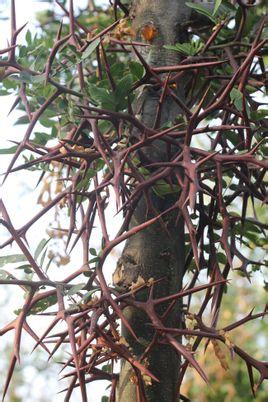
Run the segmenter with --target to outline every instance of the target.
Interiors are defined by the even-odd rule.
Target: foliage
[[[119,333],[119,319],[135,334],[121,312],[126,306],[133,305],[143,310],[151,320],[157,335],[149,348],[157,342],[169,343],[184,359],[180,370],[179,384],[190,364],[206,382],[208,376],[193,355],[203,340],[210,340],[217,348],[226,347],[246,364],[253,395],[267,376],[268,363],[258,360],[240,347],[240,342],[230,344],[228,334],[248,322],[264,316],[266,312],[263,305],[236,321],[223,324],[219,318],[222,300],[230,294],[226,289],[232,285],[227,281],[233,269],[247,282],[268,263],[260,255],[267,246],[265,217],[255,209],[267,200],[265,192],[267,113],[264,100],[267,45],[263,7],[238,2],[233,5],[227,1],[217,2],[211,11],[193,3],[188,5],[206,19],[200,26],[195,19],[189,21],[187,42],[168,46],[169,50],[182,54],[180,64],[173,66],[150,67],[142,56],[128,17],[128,5],[124,2],[114,1],[105,9],[90,3],[94,10],[84,9],[75,15],[72,0],[67,10],[67,1],[56,1],[58,7],[38,15],[41,30],[34,35],[27,30],[24,45],[17,41],[27,27],[16,27],[15,1],[11,2],[11,44],[1,51],[1,95],[17,94],[12,110],[16,108],[24,113],[16,123],[27,127],[20,142],[0,153],[13,154],[5,178],[21,169],[40,171],[40,212],[17,230],[12,223],[12,211],[1,201],[1,222],[11,237],[1,245],[1,249],[16,242],[21,253],[1,257],[1,265],[28,261],[17,271],[2,271],[0,285],[19,285],[25,292],[25,298],[16,318],[1,330],[1,334],[15,330],[14,346],[4,391],[5,396],[16,364],[20,357],[21,330],[26,330],[51,357],[63,343],[69,342],[71,356],[65,363],[66,377],[72,377],[66,396],[68,401],[75,387],[80,387],[82,399],[86,400],[86,384],[102,378],[111,382],[111,402],[115,397],[115,390],[118,376],[113,369],[118,357],[131,363],[140,398],[144,398],[143,385],[157,380],[146,366],[146,354],[138,360]],[[118,289],[108,284],[103,273],[103,266],[115,247],[131,236],[163,218],[171,210],[183,217],[187,231],[185,238],[187,249],[185,264],[188,282],[186,287],[175,294],[157,299],[153,298],[154,278],[146,282],[142,277],[128,289]],[[171,97],[178,102],[178,123],[166,122],[163,128],[159,123],[160,106],[154,127],[147,127],[134,109],[134,101],[145,84],[162,90],[161,100]],[[69,262],[69,256],[47,252],[49,239],[64,239],[70,253],[80,240],[83,250],[80,267],[59,281],[53,280],[53,262],[61,266]],[[59,224],[61,213],[68,215],[69,229],[60,226],[49,228],[48,235],[33,252],[26,240],[28,230],[52,209]],[[167,328],[157,313],[157,306],[183,298],[186,321],[183,329]],[[156,141],[161,141],[168,151],[172,145],[177,151],[166,161],[143,161],[140,155],[146,146],[153,146]],[[123,212],[123,222],[117,234],[112,238],[108,229],[108,207],[114,192],[118,212]],[[33,333],[27,322],[28,315],[50,313],[54,319],[42,335]],[[148,220],[133,228],[128,227],[134,208],[144,193],[147,198]],[[169,209],[160,213],[152,208],[151,197],[152,192],[163,198],[172,194],[175,200]],[[92,248],[94,226],[99,223],[102,232],[100,249]],[[138,302],[134,296],[148,287],[150,296],[144,303]],[[173,91],[185,81],[185,100],[178,99]],[[67,329],[53,336],[54,326],[63,319]],[[190,350],[179,340],[182,335],[194,337]],[[194,307],[191,302],[196,291],[203,295],[199,307]],[[46,342],[51,334],[50,341],[55,347],[48,349]],[[261,376],[255,380],[253,369]],[[36,130],[37,122],[44,128]],[[109,364],[110,371],[101,366]],[[252,249],[256,253],[249,258]]]
[[[249,402],[253,400],[251,393],[248,392],[248,386],[247,369],[242,360],[232,355],[227,347],[221,347],[223,358],[228,366],[227,370],[223,368],[220,360],[215,354],[215,350],[212,344],[207,345],[204,340],[197,357],[200,364],[206,368],[206,372],[210,381],[210,388],[203,383],[193,370],[190,370],[185,380],[181,391],[188,396],[192,402],[212,402],[216,400],[223,402],[227,402],[231,401],[238,402]],[[264,289],[260,287],[257,280],[253,285],[241,286],[240,281],[234,272],[233,281],[237,283],[228,289],[229,297],[225,297],[221,308],[220,321],[222,325],[226,325],[231,321],[235,321],[239,315],[246,315],[248,312],[248,306],[258,304],[261,299],[264,305],[267,301],[267,294]],[[267,338],[263,336],[267,331],[267,320],[254,320],[244,326],[239,327],[231,333],[229,333],[229,338],[232,343],[239,343],[241,347],[246,348],[250,354],[256,354],[258,358],[267,359]],[[264,402],[267,397],[267,389],[268,383],[265,383],[256,396],[255,400],[259,402]],[[201,299],[199,297],[194,303],[200,303]],[[188,342],[193,342],[193,338],[189,338]],[[232,308],[235,304],[236,309]],[[206,347],[206,353],[203,352]]]

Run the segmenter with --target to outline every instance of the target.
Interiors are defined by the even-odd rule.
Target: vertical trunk
[[[151,276],[155,279],[164,278],[159,284],[155,286],[154,296],[158,297],[178,291],[181,287],[184,263],[184,235],[183,222],[176,223],[176,217],[173,213],[163,217],[167,231],[158,223],[130,238],[127,242],[122,255],[118,262],[114,277],[114,283],[126,288],[140,276],[147,281]],[[176,52],[166,50],[163,45],[184,41],[183,23],[187,20],[189,11],[182,0],[135,0],[133,6],[133,26],[137,34],[137,39],[142,40],[142,33],[147,25],[152,27],[155,34],[150,52],[145,56],[148,64],[155,66],[176,64],[179,60]],[[180,359],[169,346],[161,345],[156,345],[148,357],[149,369],[160,381],[145,386],[147,402],[178,401],[176,385]],[[140,356],[153,338],[154,332],[146,315],[142,312],[132,307],[127,307],[123,312],[139,338],[137,343],[123,326],[122,332],[136,356]],[[146,85],[142,92],[138,106],[143,122],[150,127],[154,126],[161,89]],[[130,380],[134,373],[129,363],[123,362],[121,369],[117,397],[117,402],[137,402],[136,387]],[[167,160],[168,154],[166,147],[163,142],[159,141],[144,149],[140,155],[141,160],[153,162]],[[173,122],[180,113],[178,106],[171,98],[167,96],[162,107],[160,125],[169,122]],[[146,200],[142,198],[135,210],[131,225],[133,227],[148,219]],[[150,192],[156,210],[160,212],[168,208],[174,200],[173,196],[168,196],[161,198]],[[178,327],[180,323],[180,308],[178,304],[169,317],[168,326]],[[147,291],[141,291],[138,296],[142,301],[148,296]],[[177,94],[183,98],[183,88],[177,88]]]

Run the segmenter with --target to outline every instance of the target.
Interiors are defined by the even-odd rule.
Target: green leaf
[[[43,117],[39,119],[40,124],[47,128],[49,128],[53,127],[56,122],[46,117]]]
[[[168,45],[164,46],[164,48],[176,51],[187,55],[192,56],[196,55],[202,48],[203,47],[203,43],[200,41],[191,41],[193,42],[181,43],[177,43],[174,45]]]
[[[47,272],[49,268],[53,261],[53,257],[51,258],[50,258],[45,268],[45,272]]]
[[[97,253],[95,248],[90,248],[89,251],[91,255],[97,256]]]
[[[91,259],[90,258],[89,263],[94,263],[99,261],[99,257],[96,257]]]
[[[217,15],[216,14],[222,2],[222,0],[216,0],[215,3],[213,13],[213,15]]]
[[[40,145],[46,145],[47,141],[51,138],[50,134],[45,133],[41,132],[35,132],[35,137],[33,138],[33,142]]]
[[[268,55],[264,55],[263,57],[263,61],[265,68],[268,68]]]
[[[31,310],[29,314],[36,314],[44,311],[48,308],[57,303],[57,296],[55,295],[51,295],[53,296],[50,296],[37,302]]]
[[[25,38],[28,45],[30,45],[32,41],[31,31],[29,30],[28,29],[25,37]]]
[[[27,51],[27,55],[30,56],[28,55],[32,55],[36,54],[37,56],[37,58],[40,54],[40,49],[43,48],[43,50],[46,49],[45,45],[42,43],[38,45],[39,46],[34,47],[34,49],[30,51]],[[32,66],[30,67],[33,67],[36,63],[36,57],[35,59]]]
[[[114,78],[115,80],[118,79],[122,78],[126,70],[126,67],[124,63],[120,62],[116,62],[113,64],[111,64],[110,70],[111,74]]]
[[[96,174],[96,172],[92,169],[88,168],[84,178],[78,182],[76,189],[79,191],[83,189],[86,190],[89,188],[91,181],[91,180]]]
[[[133,79],[131,74],[126,74],[117,84],[117,85],[115,93],[116,98],[120,97],[124,97],[128,94],[131,89],[133,83]]]
[[[43,267],[43,264],[46,256],[47,250],[49,248],[46,248],[43,253],[40,260],[40,266]]]
[[[98,291],[100,290],[98,289],[94,289],[92,290],[91,290],[87,292],[84,295],[82,299],[83,301],[88,302],[90,299],[91,301],[91,296]]]
[[[160,179],[162,180],[158,180],[156,184],[153,187],[154,192],[161,197],[162,196],[164,196],[168,194],[171,194],[179,192],[179,187],[178,185],[174,185],[172,186],[165,181],[166,180]]]
[[[251,111],[250,113],[250,117],[253,121],[254,120],[258,121],[264,119],[268,117],[268,110],[261,109],[256,111]]]
[[[34,253],[34,259],[37,260],[39,256],[47,244],[51,239],[51,238],[47,239],[42,239],[39,243]]]
[[[89,94],[93,102],[109,110],[114,110],[115,108],[115,103],[116,105],[115,99],[113,93],[109,92],[106,88],[100,87],[96,85],[89,83],[88,82],[88,86],[87,86]]]
[[[0,257],[0,267],[2,267],[6,265],[6,264],[19,262],[26,261],[27,261],[27,258],[22,254],[11,254],[13,255],[9,255]]]
[[[85,287],[85,284],[83,283],[79,283],[81,284],[77,284],[71,287],[66,293],[69,297],[70,296],[75,295],[76,294]]]
[[[133,61],[129,63],[129,69],[131,73],[135,78],[139,80],[143,77],[144,73],[144,68],[140,63]]]
[[[100,368],[105,372],[110,373],[112,373],[112,367],[111,363],[108,363],[104,365]]]
[[[232,131],[229,131],[229,130],[225,132],[226,139],[232,143],[233,145],[237,145],[238,144],[240,140],[239,137],[236,132]]]
[[[99,45],[100,41],[99,37],[98,39],[97,39],[91,43],[89,45],[84,52],[81,58],[81,60],[84,60],[88,58],[93,52],[97,47]]]
[[[13,146],[9,148],[1,149],[0,150],[0,154],[14,154],[16,151],[18,147],[17,145],[15,146]]]
[[[25,72],[21,72],[19,76],[17,76],[17,79],[21,81],[26,83],[30,83],[32,82],[32,78],[31,74],[28,74],[30,73],[23,71]]]
[[[117,110],[121,110],[127,107],[127,100],[129,93],[130,95],[132,85],[133,83],[133,76],[130,74],[128,74],[122,78],[117,84],[117,85],[116,89],[114,93],[114,97],[116,102],[116,108]]]
[[[20,116],[16,121],[14,124],[15,125],[25,124],[29,124],[29,117],[26,115],[22,115],[24,116]]]
[[[210,20],[216,24],[217,22],[216,18],[211,13],[208,9],[204,7],[199,4],[188,2],[186,2],[186,5],[194,10],[210,19]]]
[[[92,274],[92,271],[86,271],[82,273],[84,274],[83,275],[88,278],[90,278]]]
[[[262,233],[262,229],[255,224],[253,223],[255,222],[245,221],[243,227],[241,224],[237,224],[236,227],[236,232],[245,235],[249,232],[261,234]],[[236,190],[236,187],[235,188]]]
[[[32,266],[28,264],[23,264],[25,265],[22,265],[18,267],[15,268],[18,270],[25,270],[23,271],[27,274],[32,274],[33,272]]]
[[[4,88],[8,90],[11,89],[13,90],[17,88],[18,84],[16,80],[13,80],[14,76],[10,76],[9,78],[5,78],[2,83]],[[0,71],[1,73],[1,68]]]
[[[44,74],[41,74],[37,75],[31,77],[31,82],[34,83],[43,83],[45,81],[46,77],[46,75]]]
[[[95,167],[96,171],[99,171],[103,169],[105,165],[105,161],[104,163],[103,159],[99,158],[95,163]]]
[[[218,262],[224,265],[225,264],[226,264],[227,259],[226,255],[220,252],[218,253],[217,254],[217,258]]]
[[[243,107],[243,101],[242,103],[243,98],[243,94],[238,90],[239,89],[233,88],[230,93],[230,96],[231,100],[234,104],[237,109],[241,111]]]

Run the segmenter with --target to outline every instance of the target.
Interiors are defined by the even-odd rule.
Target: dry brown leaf
[[[133,38],[135,37],[135,33],[132,27],[131,27],[126,19],[121,19],[120,21],[115,28],[113,34],[116,39],[120,40],[124,39]]]
[[[222,349],[218,340],[213,339],[212,342],[211,340],[214,350],[214,352],[220,363],[222,368],[225,370],[228,370],[229,368],[226,358],[225,354]]]
[[[132,282],[132,283],[129,288],[130,288],[131,291],[133,291],[145,285],[146,283],[144,279],[139,275],[136,282]]]

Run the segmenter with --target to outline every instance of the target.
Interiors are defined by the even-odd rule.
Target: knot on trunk
[[[126,253],[121,256],[117,262],[117,265],[114,273],[113,274],[113,284],[117,286],[121,287],[125,289],[129,288],[132,284],[134,281],[134,284],[137,280],[142,271],[142,267],[134,256],[128,253]]]

